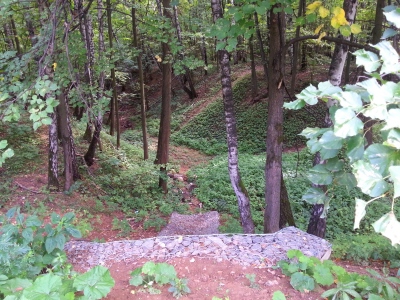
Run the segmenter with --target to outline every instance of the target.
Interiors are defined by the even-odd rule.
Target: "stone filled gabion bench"
[[[286,259],[287,250],[298,249],[308,256],[314,256],[320,259],[328,259],[331,252],[331,245],[328,241],[306,233],[294,227],[288,227],[272,234],[225,234],[161,236],[139,240],[129,240],[100,243],[81,241],[71,241],[66,244],[65,248],[69,261],[86,269],[99,265],[111,266],[113,262],[126,261],[124,262],[134,261],[141,258],[160,261],[167,261],[172,258],[183,257],[189,258],[193,257],[210,258],[219,261],[226,260],[246,266],[269,267],[276,265],[279,260]]]

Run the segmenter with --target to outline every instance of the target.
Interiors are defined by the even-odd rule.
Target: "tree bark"
[[[58,169],[58,144],[57,121],[57,113],[54,112],[50,115],[52,119],[52,122],[49,126],[49,138],[48,169],[48,187],[49,191],[54,186],[58,192],[59,188]]]
[[[228,167],[230,179],[238,202],[239,212],[244,233],[254,233],[254,225],[251,214],[250,205],[250,201],[246,190],[240,175],[238,161],[237,138],[236,120],[234,112],[234,101],[232,92],[231,73],[229,61],[229,53],[225,50],[219,50],[218,55],[221,71],[221,80],[224,105],[225,119],[227,135],[228,153]],[[213,19],[214,23],[219,18],[223,17],[221,5],[218,0],[211,0]]]
[[[265,53],[264,46],[260,29],[259,24],[258,15],[255,11],[254,15],[255,25],[257,37],[259,44],[259,49],[261,57],[262,64],[263,66],[265,79],[268,80],[268,62],[267,62]]]
[[[293,50],[292,71],[290,94],[293,95],[295,94],[295,89],[297,73],[298,66],[299,50],[299,44],[297,43],[293,45]],[[300,0],[298,11],[298,17],[301,17],[303,14],[303,9],[305,0]],[[300,35],[300,30],[301,26],[299,24],[296,28],[296,32],[295,36],[297,39]]]
[[[284,44],[285,20],[285,16],[283,12],[274,13],[274,8],[280,8],[280,4],[275,4],[271,10],[270,15],[270,32],[269,45],[270,49],[268,71],[269,100],[268,104],[267,133],[266,146],[266,161],[265,174],[266,180],[265,197],[266,205],[264,217],[264,233],[272,233],[279,230],[281,187],[282,159],[283,129],[283,108],[284,86],[283,80],[284,72],[283,57],[285,53],[281,54],[281,49]]]
[[[169,146],[171,126],[171,77],[172,70],[171,55],[171,50],[168,43],[162,43],[163,62],[162,67],[162,99],[161,110],[160,125],[158,139],[157,153],[155,163],[161,165],[160,170],[161,174],[159,180],[159,185],[166,194],[168,192],[167,183],[167,177],[165,164],[167,164],[169,160]],[[170,18],[172,22],[172,17],[170,11],[171,7],[170,4],[170,0],[163,0],[163,12],[164,16]]]
[[[75,180],[80,179],[76,157],[76,151],[73,138],[68,114],[68,110],[65,93],[62,91],[58,97],[59,103],[57,107],[59,130],[61,140],[63,148],[64,160],[64,191],[68,191]]]
[[[249,40],[249,48],[251,64],[251,76],[252,96],[253,101],[256,97],[258,93],[258,86],[256,69],[255,62],[253,44],[253,36],[251,36],[251,37]]]
[[[89,166],[93,165],[94,161],[95,153],[97,144],[100,148],[101,143],[100,136],[102,128],[103,120],[103,112],[99,110],[97,116],[93,116],[94,130],[88,149],[84,157],[86,164]],[[103,57],[105,49],[102,14],[103,12],[103,4],[102,0],[97,0],[98,15],[99,29],[98,27],[99,34],[98,38],[99,38],[99,59],[100,61]],[[105,75],[104,71],[100,71],[98,82],[98,87],[97,100],[100,100],[104,95],[105,79]]]
[[[148,147],[147,134],[146,111],[146,101],[145,96],[144,81],[142,61],[142,52],[140,51],[138,55],[137,59],[139,74],[141,105],[141,124],[142,130],[143,146],[143,150],[144,160],[148,160]],[[131,11],[132,15],[133,38],[133,46],[138,50],[138,37],[136,23],[136,10],[133,6]]]
[[[280,206],[280,212],[279,227],[280,229],[284,228],[287,223],[290,226],[296,226],[294,218],[290,204],[288,193],[286,187],[283,176],[283,172],[281,175],[281,185]]]
[[[185,74],[181,74],[179,75],[179,79],[183,89],[188,95],[191,100],[197,98],[197,94],[194,85],[191,73],[188,67],[184,66]],[[176,6],[173,6],[174,20],[178,41],[181,46],[183,46],[181,29],[178,17],[178,14]],[[183,52],[179,52],[178,55],[180,60],[184,60],[184,56]],[[188,89],[186,86],[186,82],[188,83],[189,87]]]

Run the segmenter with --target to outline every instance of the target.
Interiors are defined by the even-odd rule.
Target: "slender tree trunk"
[[[142,128],[143,146],[143,150],[144,160],[148,160],[148,147],[147,134],[146,111],[146,101],[145,96],[144,81],[142,61],[142,52],[139,52],[137,59],[138,66],[139,72],[140,90],[141,104],[141,124]],[[133,38],[134,36],[133,42],[133,46],[138,50],[138,38],[136,22],[136,9],[132,6],[132,16]]]
[[[234,112],[234,101],[232,92],[231,75],[229,60],[229,53],[225,50],[219,50],[218,54],[221,70],[221,80],[224,105],[226,129],[227,133],[228,153],[228,167],[231,183],[237,199],[241,221],[244,233],[254,233],[254,224],[251,216],[250,201],[243,182],[240,176],[238,161],[237,139],[236,120]],[[213,17],[214,23],[218,19],[223,17],[221,5],[218,0],[211,0]]]
[[[251,37],[249,40],[249,46],[251,65],[251,71],[252,91],[252,95],[253,101],[256,96],[257,96],[258,90],[257,74],[256,71],[254,55],[253,42],[253,36],[251,36]]]
[[[179,77],[183,90],[187,93],[190,99],[192,99],[197,98],[197,94],[194,85],[191,73],[188,67],[184,66],[185,74],[180,74]],[[178,14],[176,6],[173,6],[174,20],[174,24],[175,24],[178,41],[181,46],[183,46],[181,28],[178,17]],[[178,55],[180,59],[180,60],[184,60],[184,55],[181,51]],[[188,83],[189,87],[188,89],[186,86],[186,82]]]
[[[268,70],[269,86],[268,116],[267,123],[266,155],[267,154],[265,171],[266,181],[266,188],[265,192],[266,206],[264,217],[264,233],[272,233],[279,230],[280,215],[282,163],[283,109],[284,87],[283,78],[284,74],[283,55],[280,50],[284,46],[285,18],[284,12],[274,13],[274,8],[280,8],[280,4],[275,4],[271,10],[270,15],[270,34],[269,45],[270,49]]]
[[[329,70],[328,77],[332,85],[339,86],[341,82],[342,75],[348,52],[349,46],[344,44],[336,43]],[[326,218],[324,212],[325,209],[323,204],[317,204],[313,206],[307,232],[309,233],[324,238],[326,229]],[[355,18],[357,6],[357,0],[344,0],[343,4],[343,8],[345,12],[345,16],[350,25],[352,24]],[[329,111],[325,118],[325,127],[332,127],[332,121],[330,118]],[[323,164],[326,162],[319,158],[319,153],[317,153],[313,164]],[[335,103],[330,99],[327,104],[327,111]],[[339,35],[339,37],[349,40],[350,39]],[[323,189],[325,187],[319,187]]]
[[[103,122],[103,112],[99,111],[96,117],[95,115],[93,120],[94,126],[94,131],[87,151],[84,157],[86,164],[89,166],[93,165],[94,161],[95,153],[97,144],[101,149],[101,143],[100,136],[102,128]],[[98,39],[99,37],[99,60],[101,61],[103,57],[105,50],[104,36],[103,27],[103,21],[102,17],[103,11],[103,4],[102,0],[97,0],[98,15],[99,29],[98,27],[99,34]],[[104,95],[105,79],[105,75],[104,71],[100,71],[98,82],[98,87],[99,91],[97,95],[97,100],[100,100]]]
[[[208,66],[208,64],[207,50],[206,46],[205,37],[203,34],[202,38],[201,49],[202,56],[204,63],[205,67],[204,71],[204,75],[207,76],[208,74],[207,68]]]
[[[155,163],[161,165],[160,170],[161,174],[159,180],[159,186],[163,189],[164,193],[168,193],[167,182],[167,177],[165,164],[167,164],[169,159],[169,143],[170,139],[171,117],[171,75],[172,71],[171,54],[171,50],[168,43],[162,43],[163,60],[162,69],[163,82],[162,83],[162,99],[161,110],[160,125],[158,139],[157,154]],[[163,0],[163,11],[164,15],[172,20],[172,17],[170,11],[171,7],[170,4],[170,0]]]
[[[20,41],[17,30],[15,24],[13,16],[10,16],[10,22],[14,39],[16,47],[17,53],[19,55],[23,54],[22,53],[22,51]]]
[[[290,94],[293,95],[295,94],[295,90],[297,73],[298,66],[299,50],[299,43],[294,43],[293,46],[293,51],[292,70],[291,85]],[[306,0],[300,0],[298,11],[298,17],[301,17],[303,14],[303,8],[304,4],[302,3]],[[296,28],[296,32],[295,36],[297,39],[300,35],[300,30],[301,26],[299,24]]]
[[[255,11],[254,15],[255,25],[257,37],[259,44],[259,49],[263,66],[265,79],[268,80],[268,62],[267,62],[264,48],[264,44],[263,42],[261,33],[259,25],[258,15]]]
[[[13,41],[11,37],[12,37],[12,33],[8,23],[4,23],[3,25],[5,41],[7,46],[7,48],[10,52],[11,51],[15,49]]]
[[[58,148],[57,119],[57,113],[54,112],[51,114],[52,122],[49,126],[49,143],[48,166],[48,187],[49,191],[54,186],[58,192],[59,189],[58,168]]]

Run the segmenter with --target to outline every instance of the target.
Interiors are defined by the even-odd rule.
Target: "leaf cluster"
[[[366,195],[372,198],[368,202],[356,197],[354,229],[359,228],[361,221],[366,214],[366,206],[378,199],[392,199],[392,206],[389,212],[384,215],[373,224],[375,231],[391,239],[393,245],[400,244],[400,240],[397,234],[400,224],[395,217],[394,201],[400,194],[400,129],[398,123],[400,112],[399,84],[392,81],[387,81],[382,78],[387,74],[400,71],[399,56],[396,51],[388,41],[383,41],[374,46],[380,51],[380,57],[373,53],[363,50],[359,50],[354,53],[357,65],[363,66],[368,73],[370,78],[354,85],[347,85],[344,89],[334,86],[329,82],[318,83],[318,87],[310,86],[297,95],[297,100],[285,104],[285,108],[298,109],[306,105],[315,105],[321,99],[332,104],[329,111],[333,124],[332,128],[307,128],[300,134],[308,139],[307,145],[312,153],[320,153],[321,158],[326,163],[317,165],[311,169],[308,177],[313,184],[320,185],[340,184],[351,190],[356,186]],[[359,115],[364,115],[382,126],[380,142],[373,143],[365,149],[364,124]],[[325,192],[319,188],[310,188],[303,198],[307,202],[330,204]],[[345,158],[350,163],[351,169],[346,169],[343,157],[339,157],[341,152],[345,152]]]
[[[131,272],[131,278],[129,282],[132,285],[137,287],[140,286],[146,291],[152,294],[160,294],[161,292],[155,285],[161,286],[166,284],[170,284],[168,291],[172,293],[174,298],[178,298],[182,296],[191,292],[187,284],[187,279],[183,278],[178,278],[175,269],[172,265],[165,263],[155,263],[150,261],[145,263],[142,267],[137,268]]]
[[[72,266],[68,264],[66,255],[63,249],[66,242],[70,236],[77,238],[81,237],[80,233],[72,224],[75,215],[70,212],[61,217],[55,213],[51,214],[50,223],[45,224],[35,215],[23,215],[18,207],[14,207],[0,218],[0,296],[6,300],[47,299],[99,299],[107,295],[115,283],[106,267],[98,266],[81,275],[71,270]],[[84,297],[78,297],[74,294],[78,291],[84,291]]]
[[[359,273],[348,273],[345,269],[329,260],[321,261],[315,257],[307,257],[299,250],[289,250],[287,254],[289,261],[282,260],[278,263],[278,267],[281,268],[283,274],[291,278],[290,283],[294,289],[303,292],[315,290],[317,286],[331,288],[322,293],[321,297],[333,299],[350,299],[354,298],[359,299],[384,299],[391,300],[397,299],[400,295],[400,282],[399,278],[389,276],[388,269],[384,269],[384,276],[371,269],[367,270],[372,276],[357,274]]]

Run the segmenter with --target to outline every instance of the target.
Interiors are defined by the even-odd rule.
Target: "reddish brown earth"
[[[83,239],[89,241],[100,241],[105,242],[126,239],[139,239],[157,236],[157,232],[153,229],[143,230],[143,221],[137,222],[132,218],[128,219],[131,229],[127,234],[121,236],[121,230],[117,230],[113,224],[114,219],[123,220],[127,217],[120,211],[103,206],[96,208],[96,203],[92,195],[102,194],[101,188],[92,184],[87,192],[77,191],[68,196],[62,193],[46,193],[46,186],[47,179],[46,170],[46,165],[41,166],[27,166],[27,170],[34,170],[34,172],[18,176],[13,179],[13,191],[7,206],[2,208],[2,212],[13,206],[20,206],[24,208],[24,212],[35,213],[48,220],[52,211],[62,214],[72,210],[76,215],[76,225],[80,228],[84,235]],[[204,258],[196,258],[192,260],[185,258],[176,258],[169,261],[176,269],[179,277],[187,278],[191,293],[180,299],[211,299],[215,296],[225,300],[230,299],[272,299],[273,292],[279,290],[285,294],[287,299],[320,299],[322,289],[304,294],[294,290],[290,285],[290,278],[285,277],[279,270],[246,267],[227,261],[218,262]],[[131,263],[115,262],[109,267],[116,284],[106,299],[174,299],[167,289],[163,287],[161,295],[151,295],[129,285],[130,272],[148,261],[142,259]],[[190,168],[199,163],[205,162],[211,158],[190,149],[182,147],[171,147],[171,158],[180,163],[180,173],[185,174]],[[207,94],[209,87],[204,83],[198,90],[200,96],[196,101],[203,101],[187,116],[187,120],[193,117],[219,96],[219,94],[206,99],[200,98]],[[364,267],[356,265],[352,262],[340,262],[341,265],[353,271],[365,272]],[[255,274],[255,282],[258,287],[250,287],[250,281],[246,278],[246,274]],[[236,78],[249,73],[249,68],[241,68]],[[43,157],[47,157],[45,146],[41,150]],[[43,145],[47,144],[45,131],[43,133]],[[156,89],[152,95],[153,99],[159,94]],[[199,205],[193,200],[193,210]],[[377,263],[374,269],[380,269],[381,265]],[[218,76],[214,76],[212,80],[218,80]],[[95,164],[92,169],[97,169]]]

